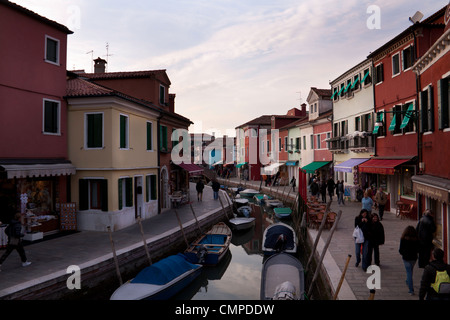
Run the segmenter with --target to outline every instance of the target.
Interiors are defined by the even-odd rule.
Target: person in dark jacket
[[[202,197],[204,186],[204,184],[201,179],[199,179],[196,185],[196,189],[197,193],[198,201],[202,201]]]
[[[327,185],[325,180],[324,179],[321,183],[320,187],[320,191],[322,198],[322,202],[325,203],[326,203],[326,197]]]
[[[367,261],[368,248],[369,238],[369,232],[370,222],[369,218],[368,211],[364,209],[362,209],[357,217],[355,217],[355,221],[354,226],[358,226],[361,230],[363,234],[364,238],[364,243],[355,243],[355,250],[356,262],[355,267],[358,267],[362,260],[362,270],[366,271],[368,266]],[[362,254],[362,259],[361,258],[361,252]]]
[[[400,243],[399,252],[402,257],[406,272],[407,276],[406,282],[409,290],[409,295],[414,295],[413,276],[413,270],[418,258],[419,245],[419,241],[416,230],[413,226],[407,226],[403,232],[400,239]]]
[[[433,218],[431,210],[427,209],[424,213],[417,225],[416,229],[418,234],[419,242],[419,268],[423,268],[429,264],[431,252],[433,248],[433,244],[432,242],[436,229],[436,225]]]
[[[338,179],[336,186],[336,192],[338,199],[338,204],[340,204],[345,205],[344,198],[344,182],[343,180],[339,181]]]
[[[217,200],[219,195],[220,185],[218,181],[214,179],[212,182],[212,186],[213,192],[214,200]]]
[[[369,224],[369,230],[368,235],[369,239],[367,255],[367,266],[371,265],[372,261],[372,252],[373,252],[375,264],[380,267],[380,257],[379,246],[385,244],[385,237],[384,228],[379,218],[378,214],[371,214],[371,221]]]
[[[328,193],[330,197],[330,200],[331,202],[334,194],[334,191],[336,186],[334,180],[330,177],[327,182],[327,185]]]
[[[450,276],[450,265],[443,262],[444,254],[443,250],[439,248],[435,248],[432,253],[434,260],[429,263],[424,269],[421,281],[419,293],[419,300],[424,300],[426,296],[426,300],[450,300],[450,294],[440,294],[435,291],[431,285],[435,283],[436,275],[437,271],[442,271],[446,270]]]
[[[0,269],[1,271],[1,266],[6,259],[11,253],[15,249],[19,253],[22,263],[23,267],[27,266],[31,264],[27,259],[24,248],[23,249],[22,239],[25,235],[22,233],[21,214],[17,212],[12,220],[11,220],[9,225],[5,231],[8,237],[8,242],[7,247],[5,252],[0,259]]]
[[[310,188],[312,196],[316,197],[317,196],[319,191],[319,187],[316,181],[316,179],[313,179],[313,181],[310,186]]]

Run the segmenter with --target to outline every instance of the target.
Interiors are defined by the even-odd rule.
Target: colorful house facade
[[[69,160],[67,149],[67,107],[65,99],[67,36],[73,33],[68,28],[9,1],[0,1],[0,57],[0,132],[3,138],[0,142],[0,221],[7,223],[17,211],[28,214],[24,221],[28,232],[38,233],[40,239],[44,235],[60,231],[60,205],[68,201],[68,186],[71,176],[76,170]]]

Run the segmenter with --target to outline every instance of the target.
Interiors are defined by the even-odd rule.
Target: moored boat
[[[189,261],[192,263],[198,263],[204,265],[214,265],[218,264],[228,251],[231,240],[232,233],[230,228],[223,222],[219,222],[218,224],[214,225],[211,229],[196,240],[186,249],[184,253]]]
[[[299,260],[293,256],[285,253],[278,253],[266,259],[263,265],[261,277],[261,287],[260,296],[261,300],[304,300],[304,271],[303,266]]]
[[[140,271],[136,277],[122,285],[114,292],[110,298],[112,300],[167,300],[187,286],[201,273],[202,265],[190,263],[183,254],[180,253],[163,259]]]
[[[248,229],[254,226],[255,224],[255,220],[257,220],[253,217],[235,217],[237,218],[230,219],[229,222],[230,225],[232,230],[238,230],[236,231]]]
[[[255,195],[259,193],[257,190],[251,189],[246,189],[244,190],[239,192],[239,194],[243,197],[247,197],[251,198]]]
[[[294,254],[297,252],[297,237],[294,229],[290,226],[282,222],[278,222],[271,225],[266,228],[263,234],[263,245],[262,249],[265,255],[271,255],[278,252],[284,252]]]
[[[290,208],[286,207],[277,207],[273,209],[274,212],[276,217],[280,219],[285,219],[290,217],[292,212],[292,211]]]
[[[237,215],[243,217],[249,217],[252,211],[252,208],[249,206],[242,206],[237,209]]]

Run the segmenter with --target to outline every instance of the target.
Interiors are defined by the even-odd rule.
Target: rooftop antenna
[[[302,98],[301,91],[297,92],[295,92],[299,94],[299,99],[296,99],[300,101],[300,105],[303,101]]]
[[[85,53],[87,54],[91,53],[91,61],[90,59],[91,63],[91,73],[93,73],[93,53],[94,51],[92,50]]]
[[[418,23],[422,19],[424,15],[419,11],[417,11],[414,15],[413,17],[409,17],[409,21],[413,23],[414,24]]]
[[[113,54],[109,54],[109,44],[107,41],[106,46],[106,53],[107,51],[106,58],[107,64],[105,72],[107,72],[107,70],[109,63],[109,56],[113,56]]]

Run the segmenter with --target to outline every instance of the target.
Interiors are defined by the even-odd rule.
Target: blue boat
[[[109,300],[165,300],[169,299],[188,285],[201,273],[202,265],[190,263],[183,254],[179,253],[176,255],[172,255],[159,261],[140,271],[136,277],[119,287],[111,296]]]
[[[229,250],[229,246],[231,242],[231,237],[232,233],[230,228],[223,222],[220,222],[213,226],[212,229],[200,237],[187,248],[184,253],[189,261],[192,263],[199,263],[199,264],[212,266],[218,264]]]

